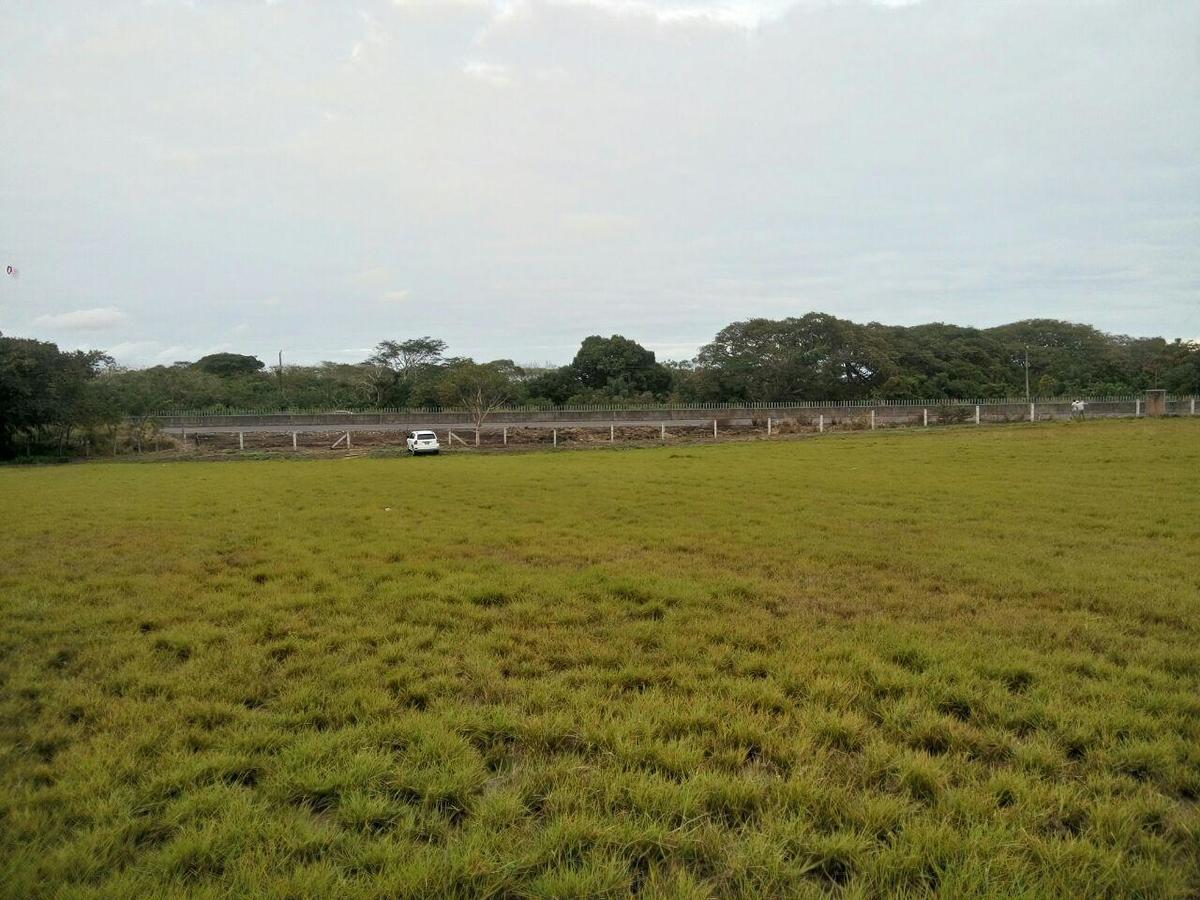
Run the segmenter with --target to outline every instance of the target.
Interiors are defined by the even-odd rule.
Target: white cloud
[[[463,74],[469,77],[497,87],[507,87],[513,83],[513,78],[509,67],[480,61],[468,61],[462,67]]]
[[[637,228],[637,218],[625,214],[602,212],[574,212],[563,215],[562,222],[565,229],[588,238],[612,238],[627,235]]]
[[[722,0],[718,2],[654,2],[650,0],[542,0],[535,2],[528,0],[509,0],[498,4],[491,26],[500,27],[536,17],[538,7],[571,9],[594,12],[620,19],[639,20],[659,26],[708,26],[726,29],[752,31],[765,23],[777,19],[800,0]]]
[[[388,283],[392,276],[390,268],[382,265],[374,265],[356,272],[351,275],[349,280],[355,284],[370,288],[379,289]]]
[[[126,315],[115,307],[84,309],[61,313],[41,315],[33,320],[34,326],[74,330],[106,330],[119,325],[127,319]]]
[[[105,348],[107,353],[120,362],[132,360],[140,361],[152,356],[159,346],[159,342],[151,340],[143,341],[123,341]]]
[[[388,266],[376,265],[361,270],[350,276],[349,281],[356,289],[365,291],[367,295],[380,302],[392,303],[401,302],[408,298],[410,290],[394,287],[396,278],[392,269]]]

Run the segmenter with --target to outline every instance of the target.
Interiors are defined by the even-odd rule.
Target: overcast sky
[[[567,362],[584,335],[625,333],[670,358],[688,357],[726,323],[753,316],[783,317],[818,310],[861,321],[989,325],[1029,317],[1061,317],[1124,333],[1200,336],[1200,3],[1195,0],[923,0],[408,0],[350,3],[291,0],[0,1],[0,265],[17,265],[20,279],[0,278],[0,332],[107,349],[128,365],[170,362],[224,349],[291,361],[360,360],[379,339],[437,334],[462,356]]]

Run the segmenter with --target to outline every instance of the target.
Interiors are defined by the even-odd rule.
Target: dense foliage
[[[172,409],[188,410],[468,406],[474,415],[500,404],[528,404],[779,401],[825,399],[935,399],[1024,396],[1027,373],[1031,395],[1115,395],[1159,386],[1173,393],[1200,393],[1200,344],[1107,334],[1090,326],[1054,320],[1027,320],[984,330],[938,323],[909,327],[857,323],[816,312],[778,320],[758,318],[729,324],[690,361],[661,363],[652,351],[621,335],[586,337],[571,363],[561,367],[519,366],[509,359],[482,363],[447,355],[447,342],[431,336],[381,341],[364,362],[268,368],[256,357],[227,352],[145,369],[118,368],[102,351],[64,352],[51,343],[0,336],[0,456],[12,455],[19,447],[62,448],[74,434],[89,444],[115,434],[114,424],[124,417],[133,423],[130,441],[138,445],[152,413]]]

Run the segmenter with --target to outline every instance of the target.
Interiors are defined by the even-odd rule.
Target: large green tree
[[[779,320],[755,319],[732,323],[716,335],[715,340],[701,349],[696,365],[704,371],[705,394],[712,399],[755,401],[782,401],[802,399],[847,399],[870,394],[889,380],[897,371],[884,339],[873,329],[821,313],[810,313],[802,317]]]
[[[386,340],[379,343],[363,365],[361,375],[363,387],[371,403],[377,406],[404,406],[412,403],[422,381],[429,381],[446,361],[444,355],[448,345],[441,339],[425,336],[402,341]]]
[[[655,354],[636,342],[620,335],[605,338],[594,334],[585,339],[569,367],[571,373],[584,389],[612,398],[628,398],[640,395],[661,395],[670,389],[671,373],[656,361]]]
[[[100,351],[61,351],[55,344],[31,339],[12,338],[0,335],[0,457],[10,457],[15,453],[17,435],[23,433],[28,440],[40,439],[48,435],[61,451],[69,438],[72,428],[87,416],[88,384],[112,360]]]

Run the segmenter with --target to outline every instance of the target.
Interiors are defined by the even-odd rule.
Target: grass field
[[[4,896],[715,896],[1197,896],[1200,875],[1200,422],[1144,420],[870,435],[703,447],[438,458],[88,465],[0,470],[0,888]]]

